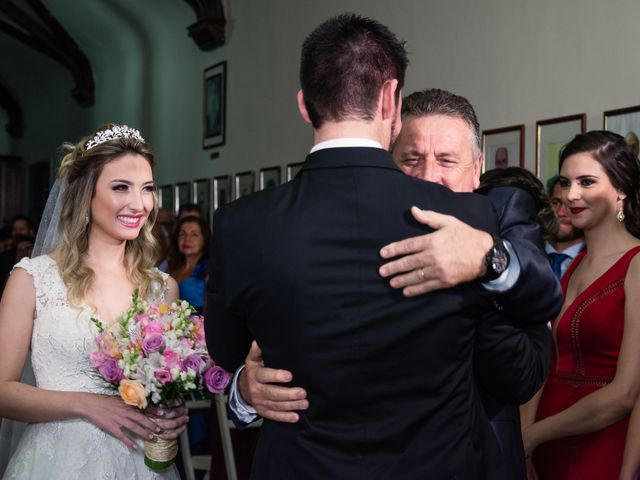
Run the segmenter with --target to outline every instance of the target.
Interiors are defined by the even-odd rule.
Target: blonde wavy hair
[[[75,144],[65,143],[62,147],[65,153],[58,172],[58,177],[65,185],[59,223],[60,244],[56,249],[57,264],[63,281],[68,290],[68,302],[74,306],[80,306],[85,300],[94,278],[94,271],[87,266],[84,260],[89,246],[89,233],[91,213],[91,204],[95,191],[96,183],[106,164],[128,153],[142,155],[153,169],[154,158],[150,148],[142,141],[132,138],[119,138],[107,141],[91,148],[87,151],[85,147],[88,138],[93,138],[96,133],[112,127],[111,123],[99,128],[95,133]],[[154,193],[154,207],[136,239],[126,241],[125,252],[125,264],[128,268],[131,280],[137,285],[143,298],[147,296],[153,284],[161,284],[163,277],[154,269],[158,244],[151,232],[157,215],[158,207],[157,195]]]

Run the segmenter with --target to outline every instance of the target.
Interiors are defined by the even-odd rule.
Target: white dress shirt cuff
[[[508,268],[496,279],[482,283],[483,287],[490,292],[499,293],[505,292],[514,286],[519,277],[521,268],[517,255],[512,246],[508,240],[503,240],[504,243],[509,254],[510,260]]]
[[[230,409],[236,416],[238,420],[244,423],[249,424],[256,420],[258,417],[256,410],[250,405],[246,403],[240,394],[238,386],[238,379],[239,375],[246,366],[243,365],[237,369],[234,375],[228,397],[228,404]]]

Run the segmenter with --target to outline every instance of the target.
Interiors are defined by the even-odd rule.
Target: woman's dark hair
[[[480,190],[491,187],[500,186],[504,186],[517,187],[525,190],[530,193],[534,200],[538,219],[544,239],[549,240],[555,238],[559,228],[559,224],[558,220],[544,186],[537,177],[527,170],[519,167],[509,167],[502,169],[495,169],[489,170],[481,175],[480,180]]]
[[[561,153],[559,165],[561,170],[564,161],[570,156],[581,153],[589,153],[604,169],[612,185],[626,195],[623,203],[624,221],[626,229],[634,236],[640,239],[640,189],[637,185],[640,181],[640,163],[622,136],[609,131],[591,131],[584,134],[580,134],[573,138],[564,148]]]
[[[169,273],[173,272],[185,264],[187,258],[179,251],[178,237],[182,226],[186,223],[196,223],[199,225],[203,238],[204,243],[203,245],[202,258],[208,258],[211,239],[211,232],[207,223],[202,218],[195,216],[187,216],[178,221],[172,234],[168,266]]]

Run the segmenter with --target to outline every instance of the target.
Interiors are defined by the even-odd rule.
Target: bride
[[[58,479],[103,478],[151,479],[179,478],[175,468],[157,474],[144,465],[142,440],[157,435],[162,438],[176,438],[183,431],[188,420],[186,408],[179,406],[144,413],[126,404],[96,376],[89,358],[97,331],[91,320],[92,315],[110,324],[130,306],[130,298],[136,288],[151,301],[171,302],[177,298],[177,283],[154,268],[155,244],[151,230],[157,211],[156,197],[152,174],[153,155],[138,131],[126,126],[107,125],[77,145],[65,145],[68,152],[61,163],[56,184],[60,189],[49,231],[55,234],[40,256],[19,262],[9,278],[0,303],[0,416],[29,423],[5,472],[5,478],[41,478]],[[37,387],[21,383],[20,379],[30,348]]]

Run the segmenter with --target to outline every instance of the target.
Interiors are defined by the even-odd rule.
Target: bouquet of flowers
[[[186,301],[178,301],[170,305],[148,303],[140,298],[137,289],[132,296],[132,306],[111,325],[107,325],[98,318],[91,317],[99,332],[95,339],[96,349],[91,355],[91,362],[104,380],[116,387],[125,403],[144,409],[149,405],[171,405],[173,401],[182,399],[185,394],[207,390],[212,393],[222,393],[229,382],[230,375],[211,360],[206,349],[203,320]],[[155,471],[163,470],[172,464],[177,453],[177,441],[156,438],[151,441],[145,441],[145,463]]]

